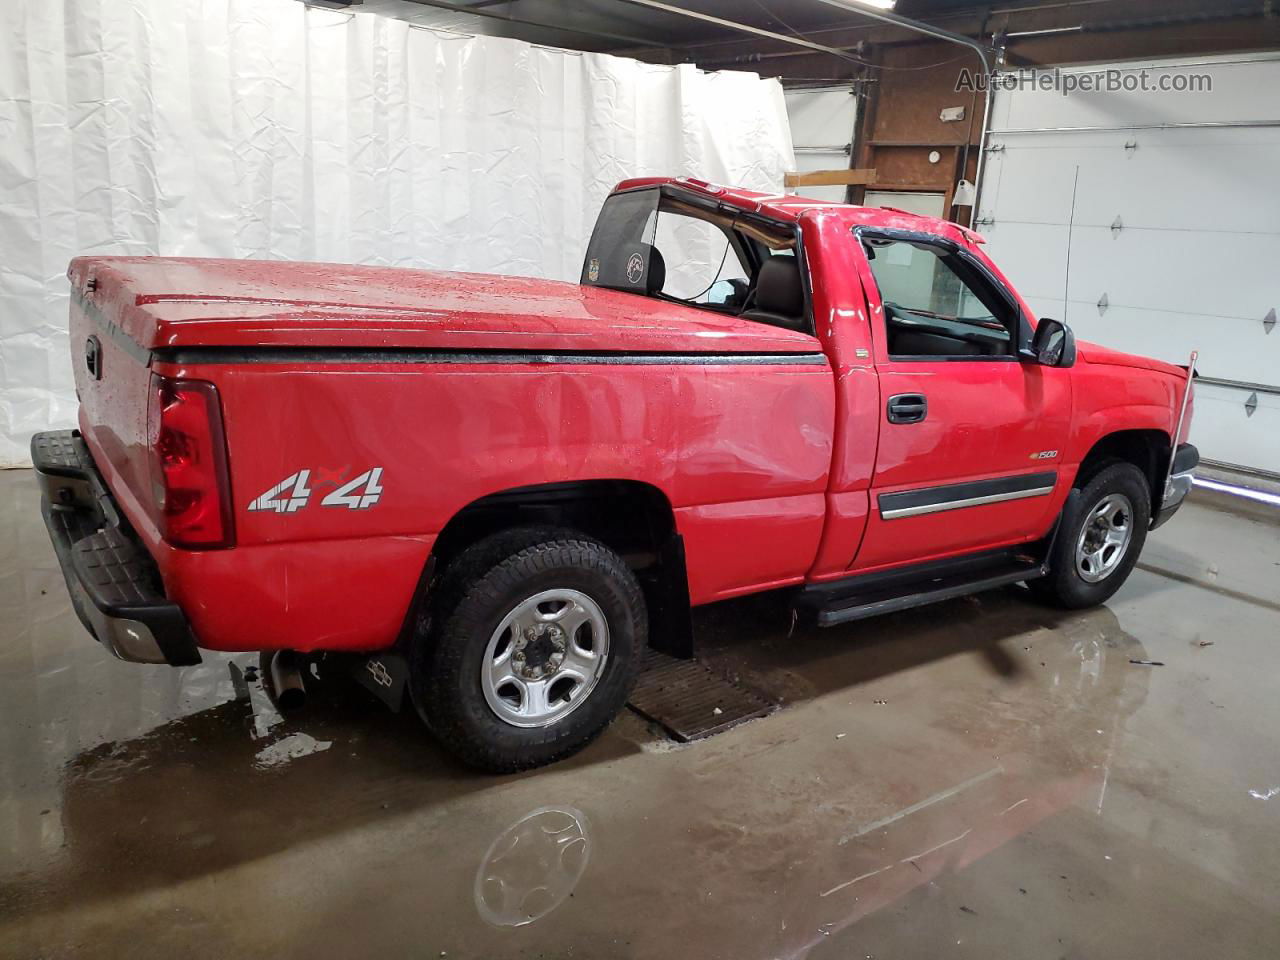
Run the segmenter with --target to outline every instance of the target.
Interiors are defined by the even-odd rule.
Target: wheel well
[[[634,481],[594,480],[531,486],[504,491],[484,497],[463,508],[446,525],[437,538],[433,553],[438,563],[444,564],[471,544],[494,533],[515,527],[548,526],[568,528],[590,535],[623,556],[633,568],[642,569],[674,530],[674,513],[664,494],[654,486]]]
[[[574,530],[598,540],[620,555],[637,576],[643,589],[649,612],[650,646],[676,656],[691,656],[692,628],[682,539],[676,531],[673,509],[664,492],[651,485],[636,481],[603,479],[538,485],[502,491],[472,502],[450,519],[437,538],[429,565],[437,574],[470,545],[502,531],[520,527],[554,527]]]
[[[1082,487],[1107,464],[1118,460],[1135,464],[1146,475],[1151,492],[1153,512],[1159,503],[1162,493],[1161,486],[1170,455],[1170,441],[1168,435],[1159,430],[1131,430],[1112,433],[1099,440],[1090,450],[1082,462],[1078,472],[1076,486]]]

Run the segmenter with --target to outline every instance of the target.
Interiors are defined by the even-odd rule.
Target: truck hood
[[[357,349],[398,349],[678,352],[715,353],[811,353],[821,349],[816,339],[808,335],[627,293],[557,281],[491,275],[321,263],[150,257],[84,257],[73,260],[68,272],[74,295],[146,349],[219,346],[236,347],[341,347]]]
[[[1085,341],[1077,341],[1077,357],[1089,363],[1144,369],[1164,373],[1179,379],[1185,379],[1187,375],[1187,368],[1151,358],[1123,352]]]

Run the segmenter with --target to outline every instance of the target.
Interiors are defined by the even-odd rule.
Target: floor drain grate
[[[777,704],[756,693],[726,679],[695,660],[677,659],[650,649],[645,655],[634,691],[628,705],[638,713],[663,727],[678,741],[685,742],[711,736],[748,720],[767,715],[777,710]]]

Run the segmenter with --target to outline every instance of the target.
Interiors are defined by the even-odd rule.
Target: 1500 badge
[[[316,470],[317,478],[312,482],[311,469],[302,469],[292,474],[252,501],[248,507],[248,511],[269,511],[279,513],[295,513],[309,504],[313,491],[308,483],[314,482],[318,486],[330,485],[335,488],[320,500],[321,507],[343,507],[354,510],[367,509],[378,503],[383,490],[380,484],[383,468],[375,467],[345,481],[345,471]]]

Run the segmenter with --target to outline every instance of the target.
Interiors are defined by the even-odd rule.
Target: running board
[[[1018,555],[1002,552],[938,564],[923,565],[912,570],[866,575],[804,588],[795,602],[797,609],[811,613],[817,626],[827,627],[968,595],[1015,583],[1037,579],[1049,573],[1048,565],[1024,554]]]

